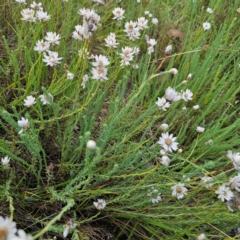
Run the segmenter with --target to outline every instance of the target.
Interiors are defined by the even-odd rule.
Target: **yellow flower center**
[[[5,240],[7,238],[8,232],[6,228],[0,228],[0,240]]]
[[[173,142],[171,138],[166,138],[165,141],[166,145],[171,146]]]

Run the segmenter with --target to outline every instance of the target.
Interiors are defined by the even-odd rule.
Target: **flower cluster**
[[[43,11],[42,4],[41,2],[37,3],[34,0],[34,2],[30,4],[30,8],[23,9],[21,12],[22,17],[21,20],[29,22],[35,22],[37,19],[40,22],[45,22],[49,20],[50,20],[51,16],[46,12]],[[16,2],[27,4],[25,0],[16,0]]]
[[[101,81],[108,80],[107,75],[107,70],[106,66],[110,64],[110,63],[107,57],[106,57],[102,55],[98,55],[100,56],[95,56],[95,61],[97,61],[92,63],[92,65],[95,67],[92,70],[92,78]]]
[[[92,35],[94,31],[95,32],[100,24],[99,22],[100,20],[100,16],[93,10],[83,8],[81,9],[80,9],[78,13],[83,16],[83,23],[84,24],[75,26],[75,30],[72,35],[73,38],[77,40],[89,39]]]

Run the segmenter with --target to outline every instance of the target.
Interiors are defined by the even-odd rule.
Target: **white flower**
[[[26,1],[27,0],[15,0],[15,2],[22,4],[27,4]]]
[[[168,151],[164,150],[166,149],[161,149],[159,153],[162,155],[164,155],[168,154]]]
[[[173,135],[168,133],[168,132],[166,133],[162,133],[162,134],[158,142],[165,150],[170,152],[175,151],[179,148],[176,146],[180,143],[175,142],[176,138],[177,137],[173,137]]]
[[[204,22],[203,25],[204,30],[209,30],[211,28],[211,24],[208,22]]]
[[[62,58],[61,56],[59,59],[58,54],[58,52],[51,51],[47,51],[48,55],[44,52],[43,54],[44,54],[43,62],[47,63],[46,64],[46,66],[55,66],[61,63],[60,61]]]
[[[182,110],[186,111],[187,109],[187,107],[185,105],[182,109]]]
[[[28,119],[26,119],[22,117],[21,116],[21,120],[18,120],[18,124],[22,129],[17,133],[20,134],[24,131],[22,130],[26,130],[30,127]]]
[[[121,61],[121,66],[125,65],[125,66],[130,64],[130,63],[133,59],[134,54],[133,49],[134,48],[128,47],[124,47],[126,48],[122,48],[122,53],[118,54],[120,55],[122,60]]]
[[[148,47],[148,54],[152,53],[153,51],[154,53],[154,47],[157,43],[158,42],[154,39],[150,39],[147,41]]]
[[[232,153],[231,149],[230,151],[229,149],[227,156],[233,163],[234,166],[236,170],[240,170],[240,154],[239,152],[235,153]]]
[[[24,98],[24,103],[25,101],[24,106],[29,107],[30,107],[36,103],[35,98],[35,96],[34,98],[31,94],[30,96],[27,96],[25,100]]]
[[[58,41],[61,39],[60,35],[55,32],[47,32],[45,38],[45,40],[51,44],[56,45],[57,45],[61,42]]]
[[[206,142],[204,143],[207,145],[209,145],[213,143],[213,141],[214,140],[210,139]]]
[[[21,16],[22,14],[23,18],[20,19],[26,21],[31,22],[35,22],[35,18],[36,19],[34,16],[35,12],[33,9],[26,8],[28,9],[23,9],[21,12]]]
[[[12,221],[7,217],[4,219],[4,218],[0,216],[0,230],[1,236],[0,234],[1,239],[6,240],[12,240],[14,237],[17,230],[16,225],[16,223]]]
[[[52,104],[53,102],[53,96],[49,93],[46,94],[48,95],[44,94],[43,94],[39,96],[41,101],[42,101],[43,106],[44,105],[48,104]]]
[[[81,85],[84,89],[86,84],[86,83],[88,80],[88,75],[87,74],[83,76],[83,79]]]
[[[74,78],[74,74],[67,70],[67,78],[68,80],[72,80]]]
[[[150,12],[148,11],[144,11],[144,12],[145,15],[149,15]]]
[[[41,22],[43,22],[48,21],[51,17],[51,16],[47,14],[48,13],[41,10],[38,10],[36,14],[37,15],[37,19]]]
[[[168,110],[166,109],[170,107],[170,103],[168,102],[167,101],[164,97],[160,98],[158,96],[158,100],[155,102],[159,108],[159,109],[163,109],[161,110],[165,111]]]
[[[102,55],[98,55],[100,56],[95,56],[95,58],[96,62],[92,63],[93,66],[101,68],[106,66],[110,64],[110,63],[107,57],[106,57]]]
[[[66,228],[65,226],[63,233],[63,237],[66,238],[69,232],[69,229],[74,228],[77,226],[71,218],[66,224]]]
[[[157,203],[162,200],[161,196],[159,195],[162,193],[158,193],[155,197],[151,198],[151,200],[150,200],[153,204]]]
[[[11,240],[32,240],[33,239],[31,235],[27,235],[24,230],[20,229],[18,231],[18,236],[13,237]]]
[[[165,54],[171,54],[172,50],[172,45],[168,45],[165,50]]]
[[[239,192],[240,192],[240,173],[238,173],[238,175],[234,177],[229,180],[229,185],[233,188]]]
[[[126,22],[125,24],[125,28],[124,32],[126,32],[128,37],[129,37],[130,40],[135,41],[137,39],[139,39],[140,35],[139,29],[140,30],[137,24],[137,22],[129,21],[131,22]]]
[[[44,52],[49,50],[50,44],[49,42],[44,42],[44,40],[38,40],[35,47],[34,48],[35,51],[38,51],[38,53]]]
[[[193,93],[188,89],[185,90],[185,91],[181,93],[181,96],[184,101],[187,101],[192,100]]]
[[[115,33],[110,33],[110,35],[105,38],[106,44],[105,46],[112,48],[116,48],[119,43],[116,42]]]
[[[96,147],[96,142],[93,140],[88,140],[87,145],[86,145],[88,149],[95,149]]]
[[[173,102],[179,101],[181,98],[180,94],[173,89],[174,88],[168,87],[165,91],[165,97],[168,101]]]
[[[85,28],[81,25],[76,25],[75,27],[75,31],[73,32],[72,37],[78,40],[83,40],[84,38],[88,38],[87,37],[86,33],[87,35]]]
[[[162,165],[168,166],[170,162],[171,159],[167,156],[163,156],[162,155],[161,160]]]
[[[123,8],[116,7],[118,8],[115,8],[112,12],[114,16],[113,19],[121,20],[126,17],[123,16],[123,15],[125,11],[126,10],[121,9]]]
[[[142,29],[148,28],[148,24],[147,26],[148,21],[149,20],[145,19],[145,17],[142,17],[138,18],[138,20],[137,25],[139,29],[140,30],[144,30]]]
[[[41,2],[37,3],[34,1],[30,4],[30,6],[31,8],[37,10],[43,10],[42,5],[42,3]]]
[[[199,105],[194,105],[196,106],[193,106],[194,111],[195,110],[199,109]]]
[[[160,129],[161,131],[165,131],[168,127],[169,125],[164,123],[160,125]]]
[[[98,199],[98,201],[97,202],[93,202],[94,206],[99,210],[104,209],[106,206],[106,201],[103,199]]]
[[[153,18],[152,21],[152,23],[156,25],[158,23],[158,19],[157,18]]]
[[[197,132],[202,133],[205,131],[205,128],[198,126],[196,129]]]
[[[92,79],[95,79],[101,81],[108,80],[107,75],[107,68],[103,67],[102,68],[98,67],[97,68],[93,68],[91,72],[92,72]]]
[[[211,14],[212,12],[213,14],[213,10],[212,9],[208,7],[206,10],[207,12]]]
[[[209,188],[213,186],[213,178],[208,176],[203,176],[205,177],[201,177],[201,181],[202,185],[206,188]]]
[[[10,158],[7,156],[3,157],[5,158],[1,158],[1,164],[6,167],[9,166]]]
[[[96,2],[98,4],[102,4],[103,5],[105,3],[104,0],[93,0],[93,2]]]
[[[188,190],[185,186],[184,188],[184,184],[180,183],[176,184],[175,186],[171,187],[171,188],[173,192],[172,191],[172,196],[176,196],[178,199],[182,199],[184,196],[185,195],[186,195]]]
[[[227,201],[231,200],[234,196],[233,192],[232,192],[228,186],[227,188],[225,184],[224,184],[218,188],[219,189],[214,192],[218,195],[218,199],[219,197],[224,203],[224,200],[228,200]]]

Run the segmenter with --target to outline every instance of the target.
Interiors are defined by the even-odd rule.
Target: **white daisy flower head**
[[[199,133],[203,133],[205,130],[205,128],[198,126],[196,129],[197,132]]]
[[[144,12],[145,15],[149,15],[150,12],[148,11],[144,11]]]
[[[95,67],[97,68],[93,68],[91,72],[92,72],[92,79],[94,79],[100,81],[108,80],[107,73],[108,72],[107,68],[103,67]]]
[[[67,70],[67,78],[68,80],[72,80],[74,78],[74,74]]]
[[[49,42],[44,42],[44,40],[38,40],[35,47],[34,48],[35,51],[39,51],[37,52],[40,53],[45,52],[49,50],[50,44]]]
[[[27,4],[26,1],[27,0],[15,0],[15,2],[22,4]]]
[[[240,170],[240,154],[239,152],[235,153],[234,153],[230,150],[229,150],[226,156],[233,162],[234,167],[236,170]]]
[[[10,161],[10,157],[6,156],[3,158],[1,158],[1,164],[5,167],[9,166]]]
[[[184,101],[188,102],[186,101],[192,100],[193,94],[191,91],[192,90],[187,89],[181,93],[181,97]]]
[[[175,142],[175,141],[177,137],[173,137],[173,134],[169,134],[168,132],[166,133],[162,133],[162,134],[158,142],[158,144],[160,144],[166,151],[170,152],[177,151],[178,147],[177,145],[180,143]]]
[[[23,9],[21,12],[21,14],[23,18],[21,18],[21,20],[31,22],[35,22],[36,18],[34,17],[35,11],[32,9],[26,8],[28,9]]]
[[[43,94],[39,96],[40,99],[43,105],[52,104],[53,102],[53,96],[49,93],[45,94]]]
[[[185,186],[184,188],[184,184],[180,183],[176,184],[175,186],[171,187],[172,191],[172,196],[176,196],[178,199],[182,199],[187,193],[188,190]]]
[[[125,10],[121,9],[123,8],[118,7],[116,8],[112,11],[112,12],[114,16],[113,19],[115,19],[119,21],[120,20],[124,19],[125,18],[124,15]]]
[[[137,22],[129,21],[131,22],[126,22],[125,24],[125,28],[124,32],[128,33],[127,34],[127,35],[131,41],[135,41],[135,40],[140,38],[140,34],[139,30],[140,30],[137,24]]]
[[[164,150],[166,149],[162,149],[158,152],[162,155],[163,155],[163,156],[168,154],[168,151]]]
[[[76,227],[77,225],[78,224],[74,223],[73,219],[70,219],[66,224],[66,225],[63,232],[63,237],[66,238],[69,232],[69,229],[72,229]]]
[[[95,141],[93,140],[88,140],[87,145],[86,143],[87,148],[92,150],[93,149],[97,148],[95,147],[97,146]]]
[[[133,60],[134,54],[134,49],[130,47],[125,47],[123,48],[122,49],[122,53],[119,54],[121,58],[121,66],[125,66],[129,65],[132,60]]]
[[[155,26],[158,22],[158,19],[157,18],[153,18],[152,21],[152,22]]]
[[[24,131],[22,130],[27,130],[30,126],[28,119],[26,119],[23,117],[20,118],[22,119],[17,121],[19,127],[20,126],[22,129],[17,133],[20,134]]]
[[[161,196],[159,195],[162,193],[158,193],[158,194],[150,199],[150,200],[153,204],[157,203],[162,200]]]
[[[165,98],[170,102],[176,102],[180,100],[181,98],[180,94],[172,88],[170,87],[168,87],[165,91]]]
[[[209,188],[213,186],[213,178],[208,176],[205,176],[201,177],[201,183],[205,188]]]
[[[101,210],[105,208],[106,206],[106,201],[103,199],[98,199],[97,202],[93,202],[94,206],[99,210]]]
[[[33,106],[36,102],[35,100],[35,96],[34,98],[31,94],[30,96],[27,96],[25,100],[24,98],[24,103],[25,101],[24,106],[29,107]]]
[[[168,54],[166,55],[171,54],[172,50],[172,45],[168,45],[165,50],[165,54]]]
[[[211,28],[211,24],[208,22],[204,22],[203,25],[204,31],[209,30]]]
[[[36,16],[38,20],[38,21],[43,22],[48,21],[51,17],[52,16],[48,15],[48,13],[41,10],[39,10],[36,12]]]
[[[106,37],[108,38],[105,38],[106,45],[104,45],[110,48],[116,48],[119,43],[116,42],[116,38],[114,37],[116,37],[115,33],[109,33],[111,34]]]
[[[42,5],[42,3],[41,2],[37,3],[34,1],[30,4],[30,7],[35,10],[43,10]]]
[[[157,43],[158,42],[154,39],[149,39],[148,41],[147,39],[148,50],[148,54],[150,54],[154,52],[154,47]]]
[[[61,39],[60,35],[55,32],[47,32],[45,38],[45,40],[51,44],[56,45],[57,45],[61,42],[59,40]]]
[[[224,200],[230,201],[234,196],[233,192],[231,191],[229,187],[226,187],[226,184],[224,184],[220,186],[215,192],[218,196],[218,198],[220,198],[224,203]]]
[[[17,231],[18,235],[19,236],[16,236],[10,240],[31,240],[34,238],[30,235],[26,234],[26,232],[24,230],[20,229]]]
[[[240,13],[240,8],[239,9],[238,7],[237,12]]]
[[[192,77],[193,76],[191,72],[189,75],[188,73],[187,80],[190,80]]]
[[[45,51],[43,54],[44,54],[43,62],[47,63],[46,64],[46,66],[52,66],[50,67],[55,66],[61,64],[61,61],[59,61],[63,58],[62,57],[58,57],[58,52],[51,51],[47,51],[47,55]]]
[[[162,165],[169,166],[171,160],[167,155],[166,157],[165,155],[161,157],[161,161]]]
[[[145,17],[142,17],[138,18],[138,20],[137,25],[140,31],[141,30],[148,28],[148,24],[147,26],[148,21],[149,20],[145,19]]]
[[[92,63],[93,66],[101,68],[105,67],[110,64],[110,63],[107,57],[106,57],[102,55],[97,56],[96,54],[95,59],[97,61]]]
[[[159,109],[163,109],[161,110],[165,111],[168,110],[166,109],[170,107],[170,103],[168,102],[167,101],[164,97],[160,98],[158,96],[158,100],[155,102],[159,108]]]
[[[72,34],[72,37],[77,40],[82,40],[86,38],[88,38],[86,33],[86,29],[81,25],[77,25],[75,26],[75,30]]]
[[[92,1],[98,3],[96,4],[100,4],[104,5],[105,4],[104,0],[94,0]]]
[[[16,223],[14,222],[9,218],[8,217],[4,218],[1,215],[0,217],[0,227],[1,239],[8,240],[12,240],[15,236],[16,231],[17,233]]]
[[[229,183],[229,186],[239,192],[240,192],[240,173],[238,173],[238,175],[230,179],[228,185]]]
[[[212,9],[208,7],[206,10],[207,12],[211,14],[212,12],[213,14],[213,10]]]

